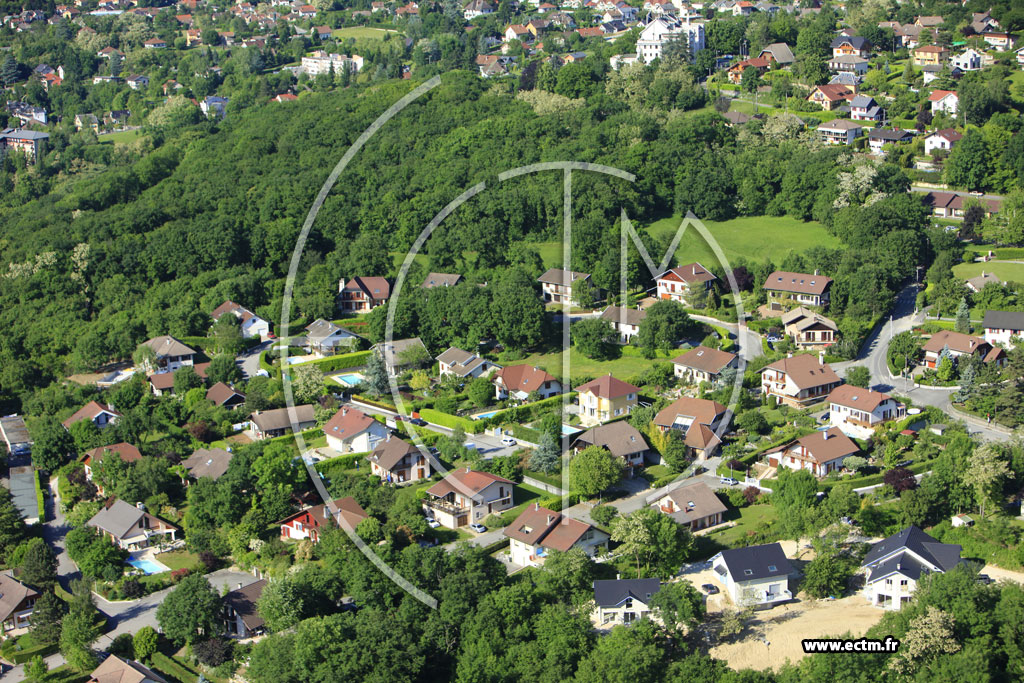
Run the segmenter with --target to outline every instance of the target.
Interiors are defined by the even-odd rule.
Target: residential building
[[[940,362],[944,352],[948,351],[954,361],[961,356],[973,356],[981,359],[986,363],[994,363],[1000,366],[1006,364],[1006,351],[999,347],[994,347],[982,338],[949,330],[940,330],[929,338],[922,347],[925,367],[936,368]]]
[[[643,467],[645,458],[651,454],[650,448],[643,436],[638,430],[627,421],[621,420],[596,426],[575,436],[571,448],[576,454],[588,447],[595,446],[603,448],[624,462],[626,469],[626,476],[631,477],[635,474],[637,469]]]
[[[739,84],[742,79],[743,73],[747,68],[752,68],[760,74],[768,70],[771,63],[770,59],[766,57],[755,57],[739,61],[728,69],[727,74],[729,81],[734,84]]]
[[[718,278],[699,263],[694,262],[689,264],[675,267],[656,277],[657,299],[677,301],[686,304],[686,297],[697,291],[706,291],[711,289]]]
[[[164,49],[167,47],[167,43],[163,39],[155,38],[151,38],[144,41],[143,45],[145,49]]]
[[[120,499],[110,499],[100,511],[87,522],[88,526],[98,529],[102,534],[120,548],[127,550],[143,549],[150,545],[150,539],[155,537],[162,541],[167,535],[173,541],[178,528],[148,513],[142,503],[138,503],[134,506]]]
[[[383,423],[355,408],[343,405],[322,428],[326,438],[328,447],[339,453],[361,453],[373,451],[381,443],[389,438],[390,433]]]
[[[37,162],[46,154],[46,142],[49,138],[49,134],[44,132],[25,129],[6,128],[0,134],[0,159],[11,151],[23,152],[30,161]]]
[[[863,82],[863,78],[855,73],[844,71],[840,71],[831,78],[828,84],[831,86],[836,85],[841,86],[849,90],[851,94],[856,95],[860,86]]]
[[[161,396],[165,394],[174,395],[174,391],[173,387],[174,381],[174,373],[170,372],[160,372],[146,376],[146,380],[150,387],[154,396]]]
[[[765,459],[770,467],[784,467],[794,470],[808,470],[817,477],[824,477],[830,472],[842,469],[845,458],[859,452],[859,447],[836,426],[823,431],[817,431],[788,443],[765,452]]]
[[[31,453],[32,440],[24,421],[22,417],[18,415],[9,415],[5,417],[0,417],[0,433],[7,447],[7,453],[10,455],[26,455]]]
[[[958,96],[956,92],[943,90],[934,90],[929,95],[929,100],[932,114],[945,113],[952,115],[956,115],[958,108]]]
[[[199,448],[188,458],[182,461],[182,465],[188,472],[190,477],[196,480],[205,477],[215,481],[225,474],[233,457],[233,452],[221,448]]]
[[[228,299],[211,312],[211,318],[217,322],[225,313],[232,313],[240,322],[240,331],[243,338],[252,338],[257,337],[264,339],[268,339],[271,331],[269,322],[261,318],[246,308]]]
[[[244,406],[246,398],[244,394],[236,391],[233,388],[222,382],[216,382],[206,393],[206,399],[210,401],[216,406],[231,409],[235,409]]]
[[[148,88],[150,82],[148,76],[144,75],[133,75],[126,78],[125,81],[129,88],[136,90]]]
[[[628,54],[613,55],[609,60],[609,62],[611,69],[617,71],[623,66],[629,65],[638,62],[640,57],[635,53],[626,53]]]
[[[727,126],[731,128],[745,125],[755,118],[754,116],[738,111],[728,111],[721,114],[725,120]]]
[[[109,655],[90,676],[87,683],[168,683],[168,681],[151,669],[136,661],[123,659],[115,655]]]
[[[64,427],[69,429],[73,424],[81,420],[87,419],[92,421],[97,427],[101,429],[116,422],[122,415],[112,407],[96,401],[91,401],[73,414],[62,423]]]
[[[653,421],[662,432],[676,430],[684,435],[684,442],[688,449],[688,455],[700,459],[712,457],[722,442],[717,433],[722,425],[727,413],[726,407],[715,401],[684,396],[658,412]]]
[[[294,340],[293,342],[307,350],[310,354],[325,357],[353,350],[358,345],[359,337],[350,331],[331,322],[321,319],[317,319],[305,328],[305,335]]]
[[[98,118],[92,114],[77,114],[74,118],[74,124],[77,131],[81,131],[84,129],[88,129],[98,134],[100,129],[100,123]]]
[[[532,40],[532,34],[526,26],[518,24],[512,24],[507,27],[504,33],[504,41],[508,43],[514,40],[525,42]]]
[[[320,534],[329,528],[338,526],[337,518],[333,516],[330,507],[324,503],[300,511],[291,515],[280,522],[281,530],[281,539],[286,540],[299,540],[308,539],[315,544],[320,540]],[[347,526],[354,530],[358,523],[370,517],[354,498],[346,497],[333,500],[333,506],[338,510],[338,514],[344,522],[341,528]]]
[[[829,302],[832,279],[821,275],[817,273],[809,274],[784,271],[774,271],[768,277],[762,287],[767,294],[769,307],[775,310],[779,310],[794,303],[798,305],[803,304],[821,307],[827,307]]]
[[[425,365],[432,357],[419,337],[388,341],[377,344],[372,347],[374,351],[382,355],[389,375],[395,377],[407,370],[420,365]]]
[[[221,598],[222,606],[222,618],[224,622],[225,633],[232,637],[246,639],[262,635],[265,631],[265,621],[259,614],[257,604],[267,583],[267,579],[260,579],[245,586],[241,586],[227,593]]]
[[[593,585],[595,611],[591,618],[597,628],[610,628],[618,624],[626,625],[650,615],[651,611],[651,598],[659,592],[661,583],[657,578],[642,579],[617,579],[611,580],[594,580]]]
[[[591,287],[590,274],[551,268],[539,277],[538,281],[541,285],[544,302],[563,303],[569,302],[577,303],[579,298],[577,289],[582,286]],[[591,299],[601,298],[595,294]]]
[[[354,54],[350,57],[346,55],[331,53],[321,50],[316,50],[311,55],[302,57],[301,62],[301,70],[311,78],[324,74],[333,74],[338,77],[346,70],[353,74],[360,72],[365,60],[360,56]]]
[[[47,112],[45,108],[28,104],[20,101],[6,101],[6,107],[9,113],[20,120],[24,124],[48,124],[48,119]]]
[[[337,307],[344,312],[354,313],[367,312],[387,302],[391,295],[392,284],[386,277],[355,277],[347,281],[339,280],[339,291],[337,299]]]
[[[435,359],[438,360],[439,376],[452,375],[465,379],[469,379],[489,375],[502,367],[474,354],[455,347],[451,347]]]
[[[553,376],[539,368],[527,365],[512,365],[500,369],[492,376],[496,389],[496,398],[501,401],[510,398],[525,402],[531,393],[537,392],[542,399],[562,394],[562,384]]]
[[[783,358],[762,368],[762,393],[794,407],[801,407],[823,399],[842,382],[829,365],[812,355],[805,354]]]
[[[708,382],[717,382],[726,368],[738,368],[738,356],[732,353],[700,345],[681,355],[672,360],[675,376],[691,383]]]
[[[639,332],[640,326],[646,315],[645,311],[639,308],[630,308],[618,306],[610,306],[601,314],[601,319],[609,322],[617,334],[619,343],[628,344]]]
[[[429,478],[431,474],[431,465],[427,457],[415,446],[399,438],[388,433],[383,441],[379,441],[367,458],[371,464],[371,473],[387,483],[404,483]]]
[[[828,63],[828,67],[832,72],[843,73],[850,73],[859,76],[863,76],[867,73],[869,65],[869,60],[855,55],[841,55],[832,58]]]
[[[965,287],[969,290],[975,293],[981,292],[984,287],[990,284],[1002,285],[1002,280],[993,273],[987,273],[983,271],[981,275],[970,278],[965,281]]]
[[[567,551],[574,547],[581,548],[588,556],[593,557],[601,547],[606,550],[610,536],[591,525],[539,506],[536,502],[518,516],[515,521],[503,530],[503,534],[510,539],[510,555],[512,563],[519,566],[542,566],[550,550]]]
[[[984,340],[991,345],[995,346],[997,344],[1010,348],[1014,347],[1013,338],[1018,337],[1024,338],[1024,312],[987,310],[984,316],[982,325],[984,329]]]
[[[218,96],[210,95],[203,99],[199,104],[201,112],[209,118],[216,118],[223,119],[226,115],[226,110],[230,99]]]
[[[490,514],[497,514],[514,507],[513,492],[514,482],[487,472],[474,471],[467,467],[451,471],[446,477],[425,491],[428,497],[423,501],[423,508],[427,515],[445,527],[455,529],[474,523],[479,523]]]
[[[196,352],[192,349],[172,336],[166,335],[149,339],[143,343],[155,353],[157,368],[146,368],[147,372],[163,371],[172,372],[184,366],[193,366]]]
[[[965,213],[964,201],[976,201],[983,209],[987,218],[1001,209],[1001,200],[989,198],[975,198],[965,194],[959,194],[948,192],[931,191],[922,195],[922,202],[931,209],[934,216],[948,218],[963,218]]]
[[[963,135],[953,129],[944,129],[933,132],[924,139],[924,148],[925,154],[930,155],[939,149],[947,152],[951,151],[954,145],[962,138]]]
[[[965,71],[973,71],[982,69],[984,61],[984,55],[973,48],[969,48],[959,55],[955,55],[950,58],[950,65]]]
[[[845,102],[852,99],[854,95],[853,91],[843,85],[835,84],[815,86],[811,91],[807,97],[807,101],[818,104],[823,110],[828,111],[835,109]]]
[[[826,348],[835,343],[838,335],[838,326],[830,319],[802,305],[785,313],[780,319],[784,329],[784,333],[791,338],[798,349],[816,350]]]
[[[1010,51],[1014,46],[1014,42],[1013,38],[1009,33],[1001,32],[987,32],[980,35],[985,43],[1000,51]]]
[[[884,112],[882,109],[872,97],[865,95],[856,95],[850,102],[850,113],[851,119],[858,121],[881,121],[884,117]]]
[[[430,272],[427,276],[421,286],[423,289],[430,289],[438,287],[449,287],[454,286],[463,281],[463,277],[459,274],[438,273]]]
[[[787,602],[793,598],[789,583],[790,578],[795,577],[797,573],[787,558],[779,542],[726,550],[713,557],[711,561],[713,571],[725,586],[726,592],[737,607],[768,608],[776,604]]]
[[[961,555],[961,545],[941,543],[915,526],[909,526],[901,531],[873,545],[862,561],[861,568],[866,574],[863,594],[872,605],[898,611],[910,601],[919,581],[922,577],[932,573],[944,573],[965,562]]]
[[[28,628],[31,622],[31,618],[36,600],[40,595],[38,591],[22,583],[14,578],[10,570],[0,573],[0,631],[7,634],[18,629]]]
[[[138,448],[131,444],[123,442],[97,447],[87,451],[79,457],[79,461],[83,463],[86,481],[93,481],[93,465],[104,457],[117,457],[126,463],[133,463],[141,459],[142,455]],[[97,483],[97,487],[102,494],[102,489]]]
[[[250,417],[251,430],[257,441],[284,435],[293,429],[292,418],[292,413],[289,407],[262,411],[258,410],[252,413]],[[310,404],[294,406],[295,426],[300,432],[314,427],[316,423],[314,405]]]
[[[926,45],[917,47],[912,51],[913,59],[913,63],[918,66],[933,65],[941,66],[949,60],[950,52],[948,48],[935,45]]]
[[[776,42],[768,45],[764,47],[758,56],[762,58],[769,58],[781,67],[788,67],[795,63],[795,58],[791,49],[785,42]]]
[[[609,374],[581,385],[574,390],[578,392],[581,424],[587,428],[630,413],[637,404],[638,396],[638,387],[618,379]]]
[[[678,523],[689,527],[691,531],[696,531],[714,526],[723,522],[727,508],[713,490],[704,481],[680,486],[666,492],[651,504],[661,512],[670,516]]]
[[[495,8],[486,0],[471,0],[463,6],[463,15],[466,21],[469,21],[480,16],[493,13]]]
[[[871,45],[864,37],[839,35],[831,42],[832,56],[835,57],[850,55],[865,58],[869,57]]]
[[[688,16],[684,21],[664,14],[649,22],[642,30],[636,45],[637,53],[641,61],[648,64],[662,56],[665,45],[671,41],[685,38],[690,52],[694,55],[705,47],[705,28],[703,23],[690,21]]]
[[[851,145],[855,139],[861,135],[863,131],[863,126],[853,121],[839,118],[820,124],[817,129],[826,144],[836,144]]]
[[[847,436],[864,439],[870,438],[877,427],[885,423],[901,419],[906,415],[906,407],[887,394],[850,385],[844,384],[835,388],[828,396],[830,425],[839,429]]]

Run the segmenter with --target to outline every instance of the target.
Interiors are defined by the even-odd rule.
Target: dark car
[[[982,584],[986,585],[994,583],[994,579],[992,579],[989,575],[985,574],[977,574],[976,581]]]
[[[412,424],[418,426],[426,426],[426,421],[420,418],[409,418],[407,421]]]
[[[706,594],[710,595],[714,595],[720,592],[717,586],[709,583],[708,584],[704,584],[700,587]]]

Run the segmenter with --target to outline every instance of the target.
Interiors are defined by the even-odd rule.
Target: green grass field
[[[121,144],[128,143],[133,141],[142,135],[141,129],[135,129],[133,130],[121,131],[98,136],[99,142],[109,142],[115,144]]]
[[[399,32],[393,30],[376,28],[362,27],[350,27],[332,30],[332,35],[337,39],[357,38],[383,39],[384,35],[389,33],[396,34]]]
[[[776,520],[778,514],[776,509],[770,505],[759,504],[745,507],[739,509],[739,518],[736,519],[736,510],[731,510],[726,513],[726,519],[730,521],[736,521],[736,526],[707,534],[709,538],[725,546],[732,547],[749,532],[755,530],[760,524]]]
[[[624,356],[620,358],[608,361],[595,361],[587,358],[572,348],[570,352],[570,372],[574,375],[590,375],[595,377],[610,373],[614,374],[618,378],[625,380],[641,373],[648,369],[654,361],[634,356]],[[560,351],[546,354],[532,354],[520,360],[504,362],[505,365],[516,364],[525,364],[539,367],[556,376],[562,376],[562,355]]]
[[[1004,281],[1024,282],[1024,263],[1015,263],[996,261],[992,261],[985,263],[978,262],[972,263],[964,263],[954,266],[953,271],[956,277],[967,279],[981,274],[983,272],[992,273]]]

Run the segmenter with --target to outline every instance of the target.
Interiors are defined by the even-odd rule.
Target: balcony
[[[456,516],[470,513],[470,508],[457,505],[444,499],[433,498],[435,499],[427,499],[423,501],[425,505],[432,509]]]

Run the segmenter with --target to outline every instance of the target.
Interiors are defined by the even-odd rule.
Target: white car
[[[430,528],[437,528],[441,526],[439,522],[437,522],[434,518],[428,517],[426,518],[425,518],[427,523]]]
[[[469,528],[478,533],[483,533],[487,531],[487,529],[484,525],[477,523],[470,523]]]
[[[517,445],[517,441],[513,438],[508,436],[504,436],[501,441],[502,445],[506,447],[513,447]]]

